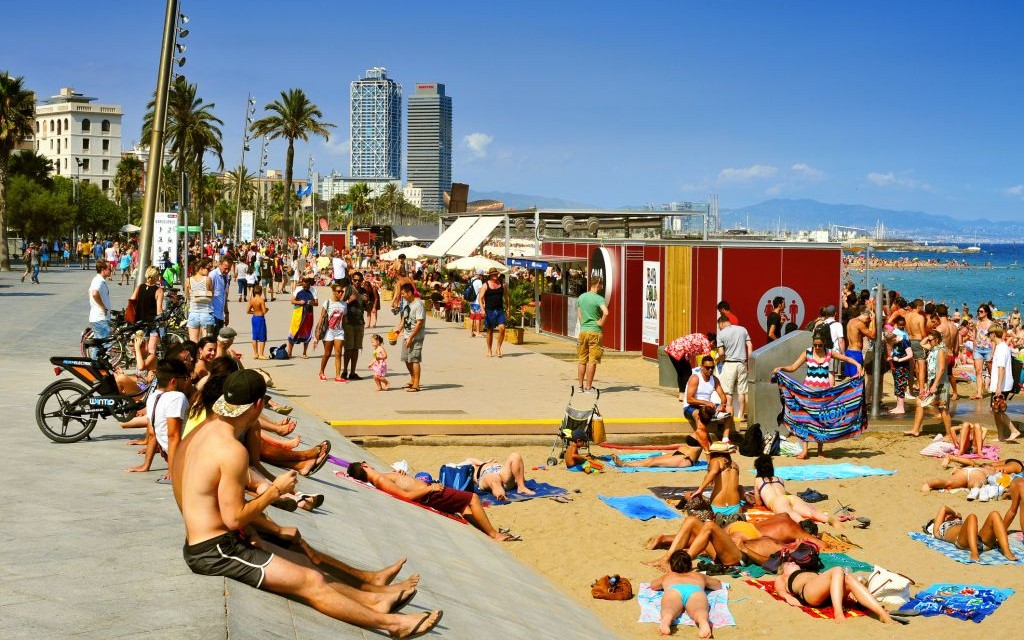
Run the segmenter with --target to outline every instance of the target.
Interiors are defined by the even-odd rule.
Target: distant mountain
[[[553,209],[593,208],[593,205],[551,197],[511,193],[498,191],[478,191],[470,189],[469,201],[490,199],[503,202],[507,209],[523,209],[535,207]]]
[[[892,210],[853,204],[830,204],[808,199],[772,199],[754,205],[733,209],[720,209],[722,229],[749,225],[753,229],[774,229],[778,226],[790,230],[820,228],[832,224],[863,228],[871,232],[879,221],[885,225],[888,236],[911,236],[917,239],[939,238],[954,240],[953,235],[972,240],[973,236],[1005,239],[1009,236],[1024,234],[1024,224],[1004,221],[994,222],[986,219],[962,220],[948,216],[915,211]]]

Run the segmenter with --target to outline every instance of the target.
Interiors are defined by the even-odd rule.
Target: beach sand
[[[886,628],[872,618],[851,619],[842,624],[815,619],[731,577],[724,578],[733,585],[729,600],[738,625],[714,631],[718,638],[762,637],[775,638],[804,633],[827,633],[835,639],[892,636],[920,638],[1003,630],[1024,620],[1019,600],[1024,592],[1024,573],[1019,566],[961,565],[909,539],[906,532],[917,531],[944,504],[983,517],[995,508],[1003,514],[1010,503],[1005,500],[994,503],[967,502],[964,494],[920,493],[923,478],[944,475],[937,460],[919,455],[929,438],[910,438],[888,433],[867,435],[827,447],[825,463],[848,462],[897,470],[897,475],[787,484],[795,492],[811,486],[831,497],[817,506],[833,512],[840,501],[872,519],[872,525],[864,530],[848,525],[842,531],[863,548],[849,552],[853,557],[911,576],[921,588],[936,582],[964,582],[1015,589],[1018,594],[978,626],[943,616],[912,619],[910,626]],[[589,588],[592,581],[605,574],[621,574],[637,585],[658,576],[658,570],[640,564],[663,552],[644,550],[644,542],[652,535],[673,532],[681,520],[632,521],[599,501],[597,495],[622,496],[648,494],[648,485],[693,486],[700,482],[700,472],[587,474],[569,472],[562,466],[541,471],[528,468],[544,464],[551,444],[516,447],[525,457],[529,477],[569,489],[574,500],[567,504],[541,499],[488,508],[492,523],[522,535],[525,541],[505,544],[507,550],[592,611],[622,638],[658,638],[657,625],[636,623],[640,611],[635,601],[615,602],[592,600]],[[479,445],[374,447],[374,453],[385,461],[407,460],[412,471],[427,471],[436,476],[440,464],[470,457],[504,459],[510,449],[491,446],[491,438],[479,437]],[[738,456],[743,478],[752,483],[752,459]],[[1003,445],[1003,456],[1021,456],[1020,445]],[[776,466],[814,463],[779,457]],[[696,637],[695,628],[682,628],[675,636]],[[602,455],[611,451],[594,446],[594,452]],[[444,439],[418,438],[420,444]]]

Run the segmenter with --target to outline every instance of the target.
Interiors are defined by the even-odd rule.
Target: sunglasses
[[[702,367],[701,368],[705,370],[712,370],[714,369],[714,365],[702,365]]]

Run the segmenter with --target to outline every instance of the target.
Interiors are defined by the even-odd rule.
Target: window
[[[62,133],[62,129],[61,122],[59,119],[57,122],[57,131],[58,135]]]
[[[67,158],[64,158],[64,167],[66,170],[67,166]]]
[[[102,141],[102,150],[105,151],[109,151],[109,144],[110,140],[105,139],[103,140]]]
[[[82,147],[83,151],[89,149],[90,141],[87,137],[82,140]]]
[[[49,123],[49,129],[51,133],[55,131],[55,125],[53,120],[51,119]]]
[[[109,169],[109,160],[105,159],[103,160],[102,161],[102,168],[103,172],[107,172]]]
[[[66,117],[64,120],[64,129],[69,131],[68,120]]]
[[[83,178],[82,181],[83,184],[90,184],[90,180],[87,178]]]
[[[81,167],[83,171],[89,171],[90,165],[90,160],[88,158],[81,160]]]
[[[40,124],[38,120],[37,120],[35,124],[35,132],[38,133],[40,132]]]
[[[102,190],[105,191],[109,190],[109,182],[111,182],[107,179],[103,179],[105,180],[102,180]]]
[[[104,119],[101,123],[101,131],[104,132],[109,132],[110,130],[110,124],[109,120]]]
[[[49,141],[49,149],[52,151],[54,147],[54,141],[55,140],[51,139]]]
[[[61,140],[59,139],[57,139],[57,153],[60,154],[61,152]]]
[[[83,118],[81,127],[83,132],[87,132],[91,130],[91,124],[89,119],[84,119]]]

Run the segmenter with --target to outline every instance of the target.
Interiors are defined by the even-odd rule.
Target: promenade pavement
[[[165,467],[158,461],[150,474],[128,474],[122,470],[137,463],[135,449],[124,444],[139,432],[126,433],[112,420],[100,421],[90,441],[62,445],[49,442],[37,429],[33,411],[38,392],[56,378],[47,360],[50,355],[76,354],[87,311],[86,289],[94,271],[56,269],[41,275],[43,285],[19,285],[17,273],[0,273],[0,356],[5,365],[0,375],[0,409],[5,417],[5,458],[0,485],[0,638],[74,638],[374,638],[382,635],[328,619],[307,606],[223,579],[193,575],[181,559],[184,530],[168,486],[154,483]],[[575,629],[581,638],[614,638],[596,619],[477,530],[334,476],[330,463],[314,478],[301,480],[300,491],[325,493],[326,503],[316,514],[272,512],[276,520],[298,527],[314,546],[365,568],[383,567],[403,555],[410,559],[400,577],[421,573],[420,591],[405,613],[444,608],[446,616],[431,637],[457,638],[564,637],[564,629]],[[330,438],[335,456],[380,462],[302,409],[321,401],[296,387],[296,416],[305,443]],[[112,284],[114,307],[122,307],[131,290]],[[334,400],[340,416],[348,402],[343,397]],[[495,514],[495,525],[507,525]]]

